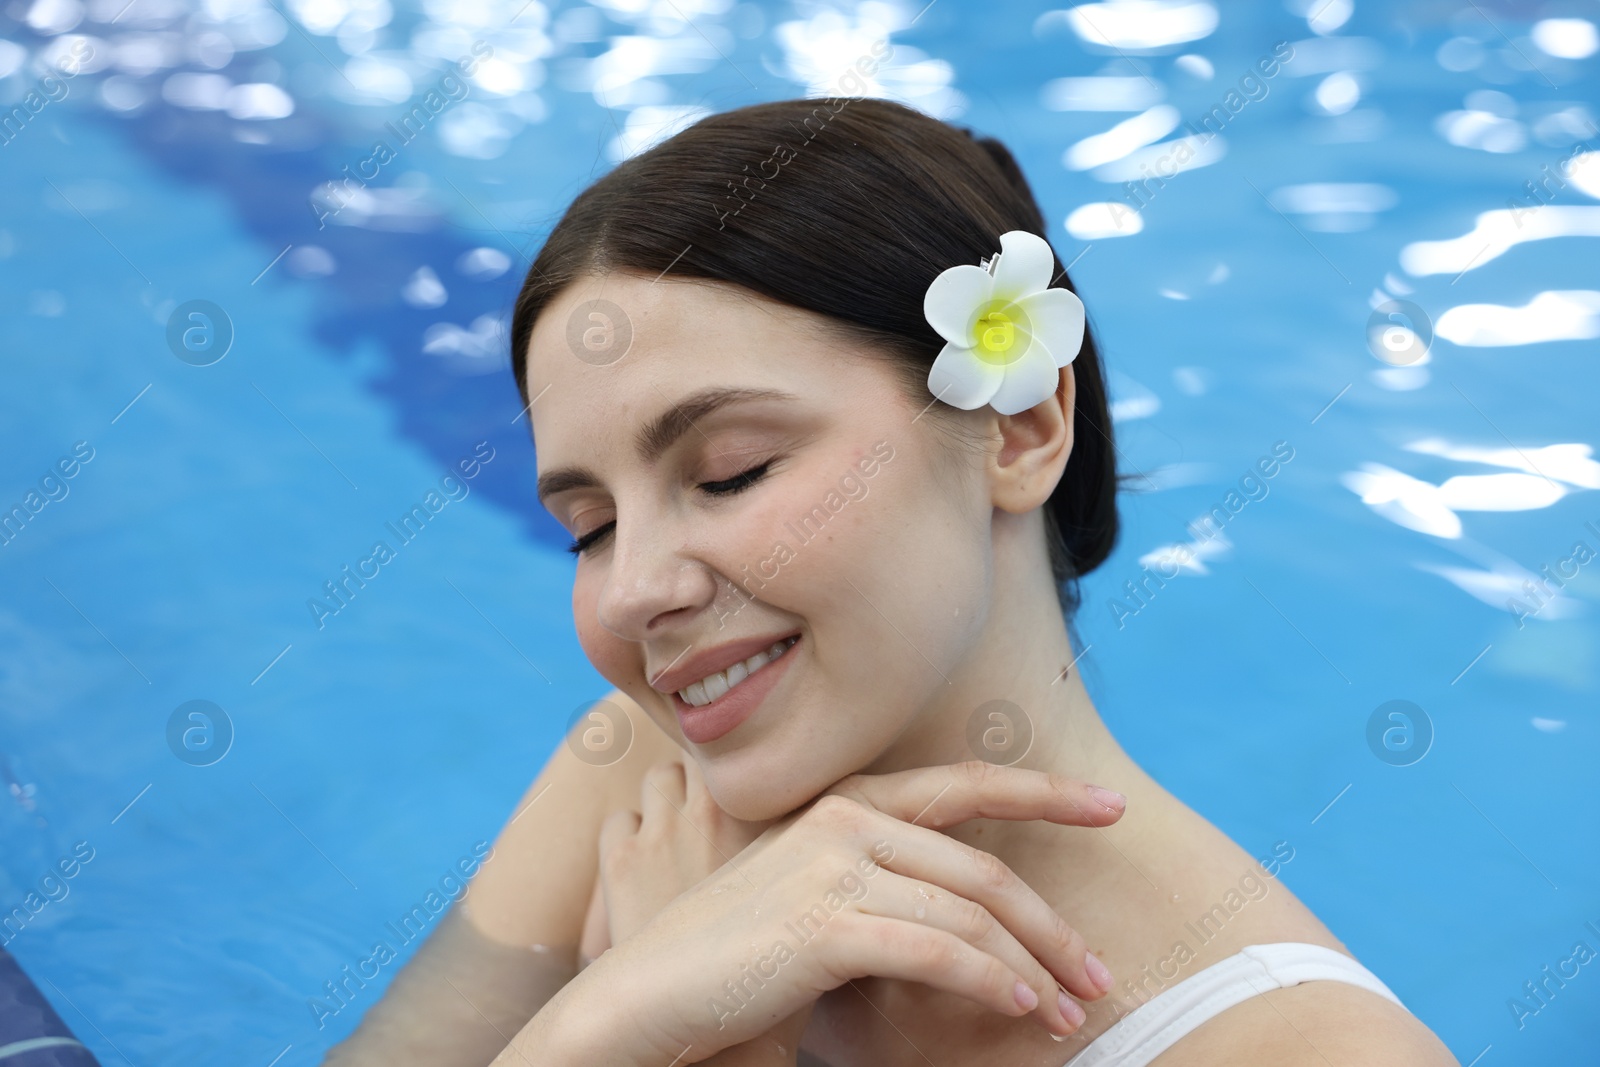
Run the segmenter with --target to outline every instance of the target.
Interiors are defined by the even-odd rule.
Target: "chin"
[[[752,781],[725,782],[722,775],[705,769],[708,789],[720,808],[735,818],[747,822],[765,822],[780,819],[812,800],[825,789],[826,784],[813,789],[794,783],[772,780],[770,776],[761,776]]]
[[[695,755],[709,792],[720,808],[736,819],[749,822],[763,822],[776,820],[807,804],[821,794],[835,781],[818,767],[805,764],[786,754],[781,746],[773,744],[770,752],[762,751],[765,746],[758,745],[714,757]]]

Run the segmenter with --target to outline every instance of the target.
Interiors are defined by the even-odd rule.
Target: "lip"
[[[733,641],[704,650],[680,664],[674,665],[650,681],[651,687],[664,694],[673,694],[692,683],[747,659],[779,641],[799,634],[798,630]]]
[[[780,680],[795,657],[793,653],[803,643],[803,639],[794,642],[777,658],[764,665],[722,696],[708,704],[696,707],[685,702],[675,689],[670,696],[683,736],[693,744],[707,744],[727,734],[750,717]],[[757,646],[746,658],[782,638],[775,638],[766,645]],[[684,680],[685,685],[704,675],[693,675]]]

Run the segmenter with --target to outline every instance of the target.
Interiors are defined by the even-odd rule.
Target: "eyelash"
[[[699,488],[713,496],[732,496],[750,487],[764,478],[773,462],[769,461],[748,469],[722,481],[700,483]],[[615,528],[614,520],[572,541],[567,550],[574,555],[581,555]]]

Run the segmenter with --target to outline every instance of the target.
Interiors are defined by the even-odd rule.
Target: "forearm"
[[[697,1063],[709,1067],[797,1067],[797,1042],[786,1043],[771,1034],[720,1051],[705,1059],[695,1059],[693,1047],[679,1051],[675,1058],[630,1047],[620,1027],[627,1027],[627,1021],[608,1022],[590,1011],[578,1000],[558,996],[545,1005],[489,1067],[526,1067],[530,1063],[560,1067],[667,1067],[669,1058],[675,1064]]]
[[[737,1046],[725,1049],[709,1058],[698,1062],[705,1067],[797,1067],[797,1047],[787,1047],[769,1034]]]
[[[573,977],[575,948],[539,952],[500,943],[477,931],[459,904],[444,915],[438,926],[391,982],[381,999],[369,1008],[355,1032],[328,1053],[327,1067],[485,1067],[531,1017]]]

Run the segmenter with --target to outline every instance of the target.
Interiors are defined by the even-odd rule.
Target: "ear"
[[[990,472],[991,492],[993,505],[1012,513],[1024,513],[1046,503],[1062,476],[1074,442],[1075,380],[1073,364],[1060,368],[1060,380],[1054,395],[1032,408],[1012,415],[996,415],[996,428],[1003,440],[994,467]]]

